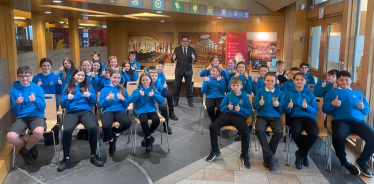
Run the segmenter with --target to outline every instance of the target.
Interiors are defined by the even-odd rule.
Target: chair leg
[[[99,158],[100,156],[100,142],[99,144],[100,140],[100,133],[98,129],[97,134],[98,139],[97,142],[96,154]]]
[[[135,123],[135,128],[134,141],[133,146],[134,144],[133,149],[133,154],[135,157],[136,151],[136,143],[137,129],[137,123]]]
[[[287,127],[286,140],[286,156],[287,154],[286,159],[286,166],[289,166],[289,152],[290,142],[289,127]]]
[[[131,142],[131,137],[128,129],[127,131],[128,136],[128,140],[127,144]],[[131,131],[131,126],[130,129]],[[132,133],[131,132],[131,134],[132,134]]]
[[[56,159],[58,159],[56,155],[57,152],[55,138],[54,132],[52,129],[51,133],[52,131],[53,139],[54,147],[56,162],[56,164],[58,164],[58,160]]]
[[[61,124],[60,127],[60,133],[59,138],[60,136],[59,141],[60,139],[60,144],[57,156],[58,161],[60,161],[59,157],[60,155],[61,150],[62,148],[63,138],[62,131],[63,133],[62,126]]]
[[[12,165],[12,170],[15,166],[15,158],[16,146],[13,146],[13,152]]]
[[[166,133],[168,148],[168,154],[170,151],[169,144],[168,131],[168,123],[165,123],[166,129]]]
[[[324,142],[324,137],[321,137],[321,140],[319,146],[319,150],[317,155],[320,155],[320,153],[323,140]]]
[[[255,151],[257,151],[257,139],[255,135],[254,137],[254,141],[255,147]]]
[[[220,130],[220,145],[222,145],[222,127]]]

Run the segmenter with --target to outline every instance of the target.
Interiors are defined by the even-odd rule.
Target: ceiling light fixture
[[[15,20],[25,20],[27,18],[23,17],[14,17]]]
[[[216,17],[219,19],[221,19],[221,17]]]
[[[165,20],[161,20],[162,24],[164,21]]]
[[[48,11],[44,13],[48,14],[52,14],[51,13],[50,11]]]
[[[59,0],[53,0],[53,3],[61,3],[61,1]]]

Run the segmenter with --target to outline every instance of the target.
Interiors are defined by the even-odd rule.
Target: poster
[[[248,61],[251,66],[258,65],[270,65],[271,67],[272,58],[276,58],[277,52],[277,33],[275,32],[247,32],[247,36],[248,56]]]
[[[217,56],[221,64],[225,64],[226,62],[226,32],[182,32],[178,33],[178,35],[179,40],[177,41],[180,42],[182,36],[186,36],[190,38],[189,46],[190,46],[194,47],[197,53],[198,57],[198,63],[211,63],[212,60],[214,56]]]
[[[106,33],[106,29],[95,29],[93,30],[88,30],[89,40],[89,47],[103,47],[107,46],[107,40]]]
[[[161,60],[165,60],[165,62],[170,62],[174,48],[174,32],[129,32],[128,35],[129,44],[128,49],[129,52],[136,52],[136,60],[141,63],[150,63],[157,62]]]
[[[49,32],[53,33],[52,34],[53,50],[60,49],[70,48],[69,47],[69,37],[68,28],[49,28]]]
[[[247,49],[247,38],[246,40],[247,33],[245,32],[228,32],[227,35],[227,40],[226,47],[227,45],[226,56],[226,61],[227,61],[231,58],[235,58],[237,62],[241,61],[243,59],[246,61],[248,61]]]

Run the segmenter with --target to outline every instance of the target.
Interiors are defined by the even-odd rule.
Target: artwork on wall
[[[247,32],[247,38],[248,54],[248,62],[254,69],[255,67],[254,66],[264,65],[268,65],[270,69],[271,66],[272,60],[272,59],[277,57],[277,33],[275,32]]]
[[[156,62],[160,60],[165,60],[165,62],[170,62],[174,48],[174,32],[128,32],[128,38],[129,42],[128,49],[129,52],[136,52],[136,60],[141,63],[149,63]]]
[[[226,62],[226,32],[182,32],[178,33],[178,35],[179,40],[177,41],[180,42],[182,36],[186,36],[190,38],[189,46],[191,46],[195,48],[198,56],[198,63],[210,63],[215,55],[216,56],[218,57],[221,64],[227,63]]]

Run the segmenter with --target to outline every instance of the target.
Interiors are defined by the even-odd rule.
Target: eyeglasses
[[[188,41],[180,41],[183,42],[190,42]]]
[[[18,75],[19,78],[30,78],[32,76],[30,75]]]

